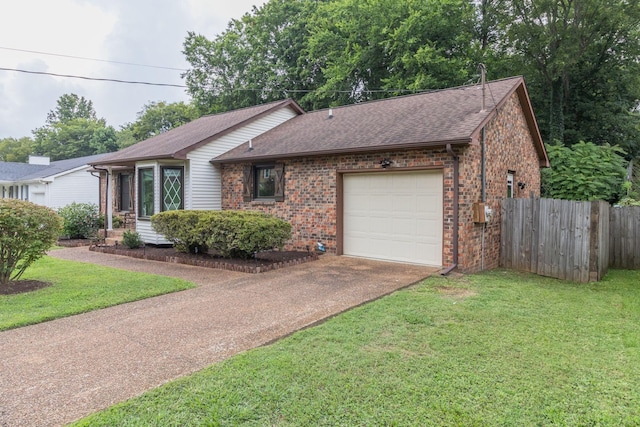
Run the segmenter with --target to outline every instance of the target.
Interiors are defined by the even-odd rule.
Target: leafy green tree
[[[46,123],[50,125],[55,123],[64,122],[74,119],[80,118],[92,120],[96,120],[96,113],[93,107],[93,102],[75,94],[64,94],[58,99],[56,108],[48,113]]]
[[[559,145],[546,145],[551,167],[542,171],[542,197],[572,200],[604,200],[614,204],[620,198],[622,186],[627,174],[626,163],[623,150],[616,146],[606,145],[597,145],[593,143],[582,141],[570,147]]]
[[[510,69],[525,75],[544,138],[548,141],[559,140],[569,146],[581,140],[589,140],[601,144],[608,143],[622,146],[631,157],[638,152],[637,142],[640,137],[637,126],[639,117],[631,113],[640,98],[640,4],[634,0],[500,0],[499,14],[501,36],[495,39],[494,49],[504,53]]]
[[[136,121],[125,126],[123,128],[131,131],[131,136],[137,141],[141,141],[182,125],[196,119],[199,115],[197,110],[193,105],[182,102],[172,103],[162,102],[151,102],[143,107],[142,111],[138,112]]]
[[[307,91],[315,89],[322,73],[303,53],[309,33],[307,28],[310,17],[322,1],[304,0],[281,0],[268,2],[237,20],[232,20],[225,31],[212,40],[191,31],[185,39],[183,52],[191,67],[183,76],[194,103],[202,114],[225,111],[290,97],[300,102],[305,109],[311,106],[303,99]]]
[[[468,0],[437,0],[415,1],[379,0],[362,1],[358,0],[343,0],[321,4],[310,24],[310,36],[306,52],[323,71],[325,81],[320,87],[316,96],[328,103],[341,104],[397,95],[413,90],[434,89],[460,85],[466,82],[475,72],[477,65],[471,63],[475,10]]]
[[[11,281],[18,280],[27,268],[35,261],[45,255],[46,251],[51,248],[59,236],[63,220],[51,209],[28,202],[16,199],[0,199],[0,285],[6,285]]]
[[[20,162],[24,163],[28,162],[29,155],[32,153],[33,147],[33,141],[28,137],[24,137],[19,139],[11,138],[5,138],[0,141],[0,161],[9,162]]]
[[[74,94],[65,94],[58,99],[56,108],[49,112],[45,126],[33,130],[34,138],[33,150],[38,154],[50,156],[52,160],[59,160],[115,151],[117,147],[117,138],[115,130],[111,126],[107,126],[105,119],[97,119],[91,102]]]

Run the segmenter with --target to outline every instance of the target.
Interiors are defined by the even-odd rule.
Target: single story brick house
[[[136,213],[136,228],[147,243],[160,244],[168,242],[151,228],[149,218],[153,213],[171,209],[246,209],[267,212],[292,223],[293,236],[286,249],[314,250],[320,242],[328,253],[428,265],[471,272],[498,266],[500,246],[500,202],[502,198],[540,196],[540,168],[550,165],[522,76],[477,85],[457,87],[304,113],[294,101],[288,100],[207,116],[100,159],[93,165],[107,172],[111,190],[102,193],[110,215],[124,208]]]
[[[263,211],[287,220],[294,227],[290,249],[307,250],[321,242],[329,253],[437,266],[471,272],[498,266],[500,246],[500,201],[506,197],[540,196],[540,168],[550,165],[522,77],[515,77],[472,86],[466,86],[338,107],[301,114],[233,149],[212,159],[212,163],[222,170],[222,209],[247,209]]]

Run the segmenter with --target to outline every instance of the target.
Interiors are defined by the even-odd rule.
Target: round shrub
[[[128,248],[133,249],[141,247],[143,243],[142,239],[138,232],[127,230],[123,232],[122,240],[122,244]]]
[[[184,210],[174,210],[172,211],[167,211],[156,214],[151,217],[151,224],[154,230],[173,243],[176,250],[182,252],[198,253],[206,252],[207,249],[204,244],[205,237],[200,234],[199,225],[202,216],[206,211]]]
[[[43,256],[56,242],[62,227],[62,218],[49,208],[28,202],[15,199],[0,199],[0,285],[4,285],[13,280],[18,280],[25,270],[35,261]]]
[[[264,213],[252,211],[219,211],[212,216],[208,225],[206,244],[220,253],[223,257],[230,257],[249,258],[258,252],[275,248],[282,248],[287,240],[291,238],[291,225],[285,221]]]
[[[97,204],[87,203],[78,203],[74,202],[58,210],[58,214],[63,218],[63,235],[71,239],[90,239],[96,237],[99,229],[103,226],[104,220],[100,215]]]

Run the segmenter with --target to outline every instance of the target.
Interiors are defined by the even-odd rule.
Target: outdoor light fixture
[[[525,188],[526,184],[523,182],[518,182],[518,184],[517,184],[520,189],[523,190]]]
[[[386,158],[385,158],[381,160],[380,161],[379,163],[384,170],[392,164],[392,161]]]

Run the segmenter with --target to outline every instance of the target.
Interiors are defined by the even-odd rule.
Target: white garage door
[[[355,174],[345,174],[343,178],[343,254],[378,259],[438,266],[442,265],[443,201],[443,184],[441,171],[419,171],[417,172],[390,172]]]

